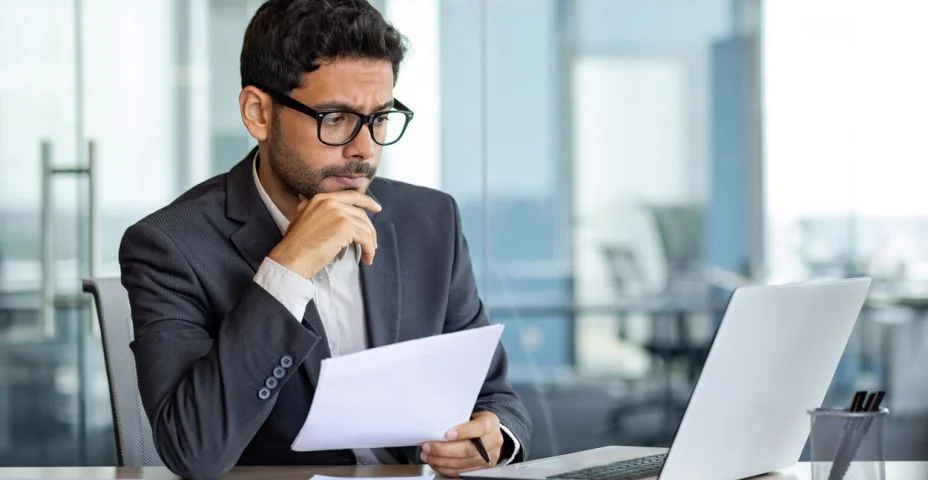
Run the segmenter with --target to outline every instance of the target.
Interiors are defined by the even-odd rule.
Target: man
[[[322,359],[405,340],[488,325],[487,317],[479,299],[456,204],[448,194],[375,177],[383,146],[399,140],[413,114],[391,93],[405,52],[405,39],[363,0],[272,0],[260,7],[246,30],[241,57],[242,90],[239,99],[242,121],[259,145],[229,172],[196,186],[168,206],[127,229],[120,248],[122,280],[130,295],[135,332],[134,349],[142,398],[161,458],[174,473],[193,478],[217,478],[235,465],[426,463],[446,477],[487,465],[469,439],[481,438],[494,465],[525,459],[531,427],[526,411],[507,381],[505,352],[499,347],[469,421],[450,430],[444,439],[410,447],[349,451],[295,452],[289,449],[310,408]]]

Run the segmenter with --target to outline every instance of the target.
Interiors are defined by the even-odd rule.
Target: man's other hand
[[[490,412],[482,411],[473,413],[470,421],[455,427],[446,433],[446,441],[434,441],[424,443],[421,448],[421,460],[442,476],[454,478],[459,476],[460,472],[495,466],[499,460],[504,440],[498,417]],[[481,439],[490,457],[489,464],[481,457],[471,439],[475,438]]]

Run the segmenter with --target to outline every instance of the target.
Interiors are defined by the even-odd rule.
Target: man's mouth
[[[344,189],[359,189],[364,187],[368,179],[368,175],[356,174],[349,174],[347,175],[335,175],[328,177],[333,181],[338,184]]]

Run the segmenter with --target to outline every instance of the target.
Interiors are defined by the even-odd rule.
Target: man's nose
[[[346,156],[352,158],[362,160],[367,160],[373,157],[378,145],[373,140],[370,128],[365,124],[360,130],[353,140],[346,145]]]

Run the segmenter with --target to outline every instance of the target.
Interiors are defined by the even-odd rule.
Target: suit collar
[[[246,223],[257,210],[265,210],[253,181],[252,164],[253,159],[257,152],[256,146],[239,162],[226,174],[226,213],[227,217],[240,223]]]

